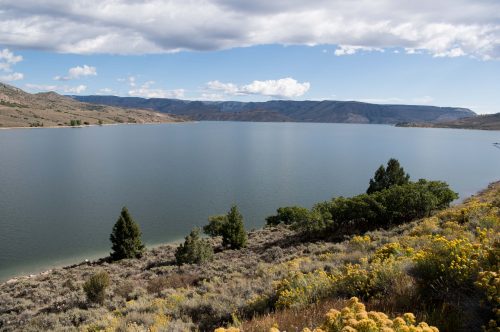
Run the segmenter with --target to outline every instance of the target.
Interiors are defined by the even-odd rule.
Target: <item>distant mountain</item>
[[[149,109],[161,112],[185,116],[195,120],[208,120],[229,121],[310,122],[352,123],[393,124],[404,122],[434,122],[446,120],[454,120],[466,117],[472,117],[477,115],[472,111],[464,108],[411,105],[385,105],[373,104],[351,101],[300,101],[278,100],[263,102],[207,101],[195,101],[155,98],[149,99],[134,97],[98,96],[71,96],[77,100],[85,102],[123,107]]]
[[[406,127],[422,127],[445,128],[468,129],[493,130],[500,130],[500,112],[495,114],[479,115],[480,116],[461,118],[456,120],[431,123],[416,122],[402,123],[397,124],[397,126]]]
[[[69,125],[72,120],[81,124],[88,124],[137,123],[145,123],[168,122],[183,121],[181,118],[163,113],[156,112],[149,110],[132,109],[106,105],[99,105],[81,102],[69,97],[63,96],[53,92],[30,94],[20,89],[6,84],[0,83],[0,127],[19,127],[60,126]]]

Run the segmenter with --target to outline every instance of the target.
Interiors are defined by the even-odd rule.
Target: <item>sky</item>
[[[148,0],[37,0],[0,0],[0,80],[30,92],[55,91],[64,94],[88,95],[92,94],[201,100],[263,101],[274,99],[313,100],[351,100],[389,104],[414,104],[465,107],[481,114],[500,112],[500,0],[318,0],[314,1],[292,0],[184,0],[170,1]]]

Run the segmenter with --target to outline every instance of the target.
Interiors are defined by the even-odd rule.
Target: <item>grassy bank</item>
[[[399,225],[348,236],[322,239],[306,237],[287,224],[269,227],[249,233],[247,247],[239,250],[223,250],[220,238],[209,239],[215,250],[214,260],[201,265],[175,265],[175,245],[164,245],[146,251],[141,259],[126,259],[113,263],[103,260],[57,269],[35,277],[0,284],[0,329],[7,331],[73,330],[90,331],[106,330],[135,331],[210,331],[220,326],[233,326],[244,331],[266,331],[274,326],[285,331],[300,331],[304,328],[315,328],[325,323],[324,315],[331,309],[341,309],[347,305],[349,297],[356,296],[371,310],[381,311],[393,318],[412,311],[417,319],[438,327],[440,331],[480,331],[482,326],[495,319],[493,310],[498,308],[498,274],[500,215],[500,181],[459,205],[436,212],[428,217]],[[111,279],[103,305],[89,303],[82,288],[85,281],[98,271],[106,271]]]

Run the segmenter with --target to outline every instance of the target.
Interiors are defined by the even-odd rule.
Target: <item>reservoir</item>
[[[500,150],[492,144],[500,141],[500,132],[425,128],[400,128],[384,125],[293,123],[210,122],[149,125],[126,125],[78,128],[0,130],[0,282],[16,275],[40,272],[54,266],[70,264],[107,255],[110,249],[109,235],[122,207],[126,205],[143,232],[144,243],[151,245],[182,239],[193,227],[206,224],[208,216],[225,213],[233,203],[238,205],[244,217],[247,230],[262,227],[266,218],[280,206],[299,205],[310,207],[315,203],[340,195],[349,196],[364,192],[375,170],[392,157],[398,159],[414,181],[420,178],[445,181],[464,198],[500,179]]]

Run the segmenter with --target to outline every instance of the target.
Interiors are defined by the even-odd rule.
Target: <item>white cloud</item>
[[[249,84],[239,86],[233,83],[224,83],[217,81],[211,81],[206,84],[207,90],[219,91],[228,95],[261,95],[265,96],[291,98],[301,96],[309,90],[310,86],[310,82],[305,82],[301,83],[294,79],[289,77],[276,80],[268,80],[262,81],[256,80]]]
[[[23,60],[23,57],[20,55],[16,55],[8,49],[4,49],[0,50],[0,73],[5,73],[2,75],[0,75],[0,81],[13,81],[22,80],[25,76],[21,73],[17,72],[13,72],[12,67]]]
[[[438,56],[471,56],[483,59],[500,59],[500,1],[488,0],[455,0],[385,1],[361,0],[276,1],[260,0],[249,1],[215,0],[167,1],[159,0],[140,1],[132,0],[99,0],[77,1],[51,0],[42,1],[28,0],[0,0],[0,45],[83,54],[92,53],[131,54],[173,52],[184,50],[215,50],[266,44],[299,45],[317,45],[322,44],[341,45],[337,53],[350,54],[363,50],[398,48],[429,53]],[[344,47],[352,44],[359,49]]]
[[[79,85],[75,87],[69,87],[65,88],[64,92],[67,93],[74,93],[79,94],[84,92],[88,88],[84,85]]]
[[[129,86],[132,88],[128,91],[128,95],[131,96],[147,98],[174,98],[179,99],[184,97],[185,91],[184,89],[175,89],[171,90],[156,88],[151,87],[156,83],[153,81],[148,81],[144,83],[138,87],[136,83],[135,77],[131,76],[128,78]]]
[[[86,91],[87,87],[86,85],[71,86],[63,85],[65,86],[54,85],[34,84],[29,83],[25,84],[25,86],[28,90],[36,92],[47,91],[53,91],[64,94],[78,94],[82,93]]]
[[[84,65],[83,66],[79,66],[73,67],[68,70],[68,75],[66,76],[56,76],[55,75],[54,80],[62,81],[66,81],[76,79],[87,76],[96,76],[97,74],[96,68],[92,66]]]
[[[23,60],[23,57],[20,55],[16,55],[8,49],[6,48],[0,51],[0,70],[8,72],[12,71],[10,66],[14,65]]]
[[[339,45],[337,49],[335,50],[334,54],[337,56],[347,55],[351,55],[359,52],[360,51],[371,52],[375,51],[380,52],[384,52],[383,48],[373,47],[360,46],[350,45]]]
[[[220,91],[226,94],[235,95],[241,94],[240,88],[235,84],[231,83],[223,83],[217,80],[213,81],[211,81],[207,82],[206,87],[207,85],[207,89],[211,90]]]
[[[452,49],[437,53],[434,54],[434,57],[457,57],[466,55],[466,54],[461,48],[457,47]]]
[[[22,80],[24,77],[25,76],[21,73],[16,72],[9,74],[5,75],[1,75],[0,77],[0,81],[13,81]]]
[[[298,83],[295,79],[291,78],[285,78],[277,80],[254,81],[250,84],[246,85],[242,87],[242,91],[251,94],[258,94],[266,96],[286,97],[288,98],[301,96],[309,90],[310,86],[310,82]]]

